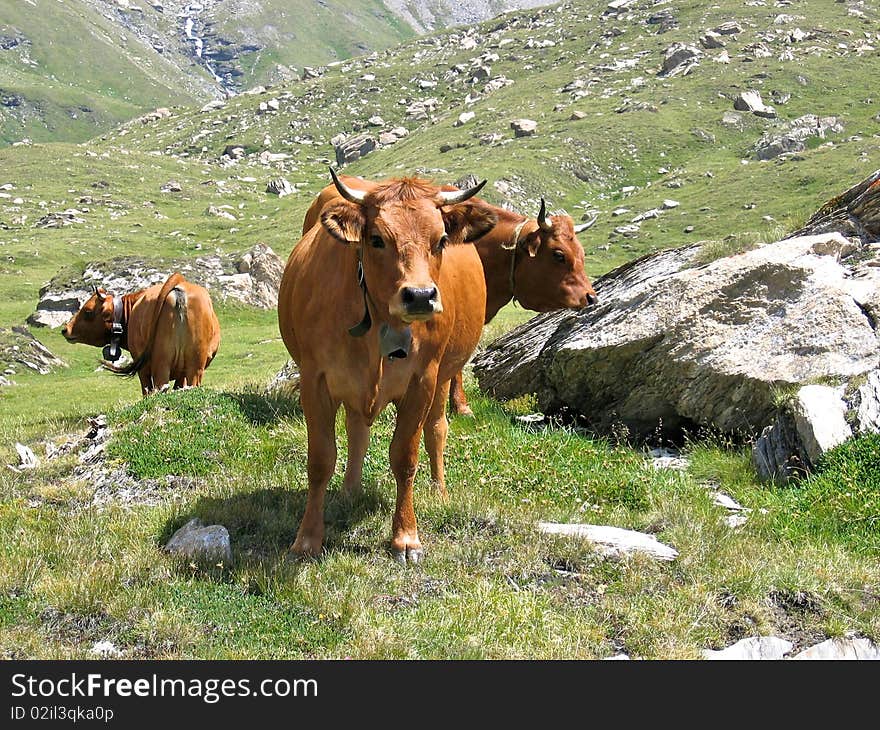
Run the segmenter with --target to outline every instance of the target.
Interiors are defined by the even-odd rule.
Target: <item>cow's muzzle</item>
[[[407,321],[428,319],[435,314],[442,311],[438,289],[435,285],[430,287],[404,287],[401,291],[401,301],[403,309],[402,318]]]

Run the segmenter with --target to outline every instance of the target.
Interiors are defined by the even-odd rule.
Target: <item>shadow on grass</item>
[[[302,412],[297,394],[293,391],[280,390],[276,392],[270,392],[263,389],[255,389],[236,392],[223,391],[222,395],[235,401],[241,409],[242,413],[252,425],[264,426],[282,419],[301,416]]]
[[[235,562],[232,571],[258,566],[271,569],[283,563],[295,565],[296,561],[288,553],[305,510],[307,489],[293,491],[277,488],[237,494],[229,497],[202,497],[189,509],[176,518],[167,522],[160,535],[160,542],[163,546],[175,531],[195,516],[207,525],[222,524],[229,531]],[[361,522],[378,512],[390,512],[390,505],[374,484],[366,484],[361,494],[348,498],[338,490],[328,490],[325,500],[325,522],[326,528],[324,551],[365,552],[375,550],[372,545],[360,545],[349,540],[350,534]]]

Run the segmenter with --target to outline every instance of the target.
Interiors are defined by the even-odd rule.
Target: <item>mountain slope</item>
[[[212,95],[210,78],[182,55],[158,54],[146,38],[124,27],[111,9],[79,1],[61,3],[56,0],[0,0],[0,94],[0,142],[7,143],[25,138],[37,141],[86,139],[147,109],[174,104],[190,103]]]
[[[418,171],[450,181],[469,171],[492,180],[486,196],[533,213],[541,196],[578,217],[597,210],[598,222],[586,237],[592,270],[604,270],[647,250],[700,238],[721,239],[734,232],[764,237],[794,226],[829,195],[876,168],[879,128],[874,77],[880,39],[875,29],[876,15],[842,4],[791,3],[788,15],[768,6],[689,2],[673,12],[668,3],[639,0],[612,14],[605,2],[587,1],[516,13],[467,29],[458,29],[325,69],[323,76],[273,89],[265,97],[241,96],[210,112],[182,111],[169,120],[107,136],[107,144],[198,160],[222,175],[287,174],[303,193],[284,202],[283,209],[304,207],[327,180],[326,166],[336,162],[332,139],[360,132],[388,143],[346,166],[347,173],[382,176]],[[760,162],[755,149],[760,140],[784,134],[791,124],[807,115],[835,116],[841,125],[807,138],[801,151]],[[761,93],[768,104],[777,98],[775,119],[733,109],[736,96],[747,89]],[[678,43],[698,47],[698,60],[684,73],[663,73],[666,53]],[[519,138],[510,129],[511,121],[523,117],[537,121],[537,134]],[[697,40],[711,28],[722,28],[721,47],[701,49]],[[228,144],[240,144],[247,154],[237,162],[221,155]],[[397,126],[409,132],[404,139],[386,135]],[[462,112],[475,115],[462,123]]]

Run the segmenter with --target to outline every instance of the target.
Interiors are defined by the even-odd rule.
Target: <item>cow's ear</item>
[[[341,201],[331,205],[324,209],[321,215],[321,222],[325,229],[334,237],[346,244],[355,244],[360,241],[362,231],[366,223],[366,217],[361,206],[345,201]]]
[[[535,257],[542,243],[540,232],[540,228],[524,237],[519,242],[519,246],[526,250],[530,257]]]
[[[441,209],[445,229],[452,243],[474,241],[487,233],[496,225],[498,218],[494,210],[487,204],[479,200],[470,200]]]

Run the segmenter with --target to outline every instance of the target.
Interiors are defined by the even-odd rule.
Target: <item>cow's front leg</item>
[[[413,485],[418,463],[418,452],[421,433],[433,398],[437,370],[429,375],[413,381],[403,399],[399,402],[395,430],[390,446],[390,465],[397,483],[397,501],[392,523],[392,533],[391,548],[397,562],[419,562],[424,554],[419,538],[413,504]]]
[[[437,386],[424,428],[424,442],[429,458],[432,481],[442,499],[449,499],[445,485],[444,452],[447,438],[448,426],[446,415],[446,402],[451,384],[447,382]]]
[[[451,379],[451,386],[449,392],[449,402],[450,414],[455,415],[472,416],[473,412],[468,403],[466,395],[463,386],[463,374],[461,370]]]
[[[308,489],[306,508],[291,551],[301,556],[316,557],[320,555],[325,531],[324,518],[324,499],[327,485],[333,474],[337,456],[335,438],[335,415],[340,405],[332,400],[323,375],[314,375],[305,368],[301,371],[300,390],[300,400],[307,427],[308,445],[307,467]]]

